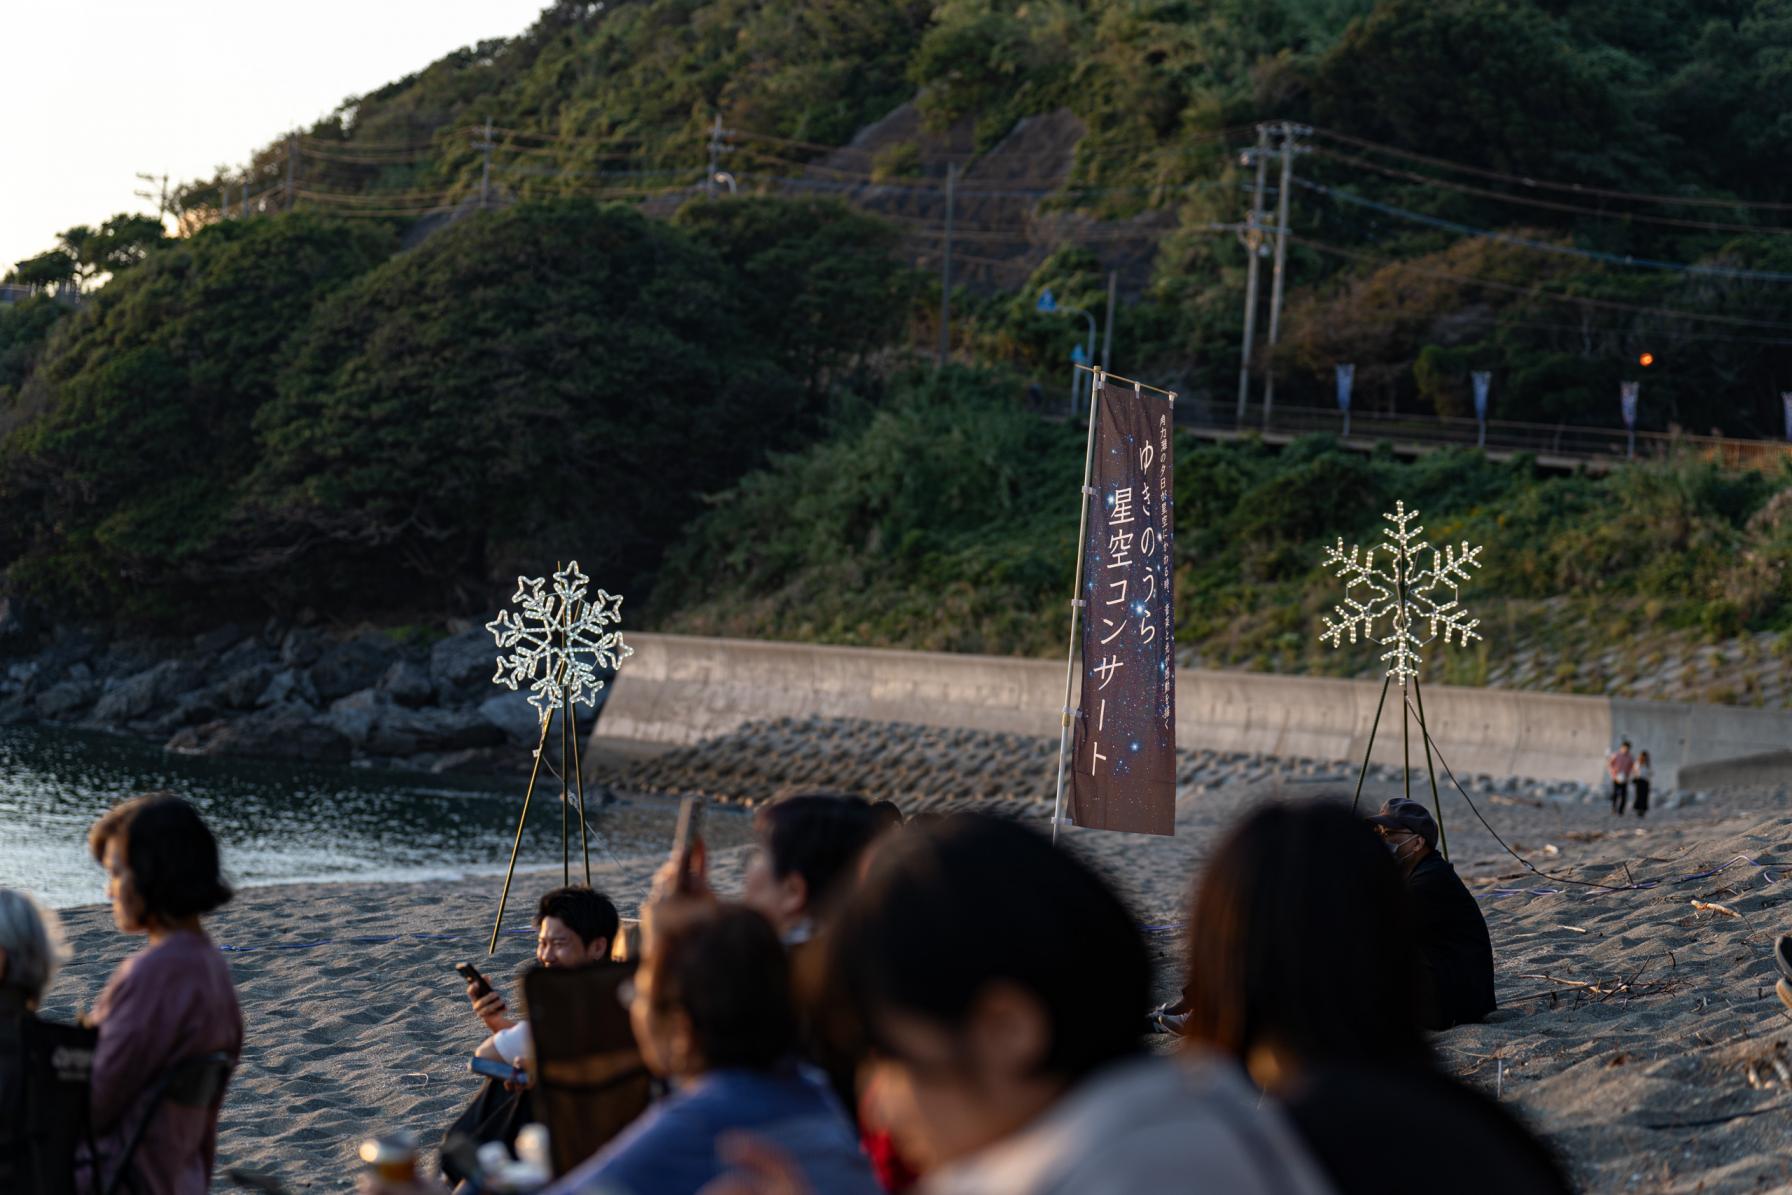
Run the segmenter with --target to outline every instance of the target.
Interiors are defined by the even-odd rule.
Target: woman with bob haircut
[[[217,842],[192,805],[170,793],[151,793],[126,801],[101,816],[87,838],[93,857],[105,868],[115,924],[122,933],[146,936],[147,946],[119,965],[101,994],[90,1018],[100,1033],[93,1068],[91,1107],[101,1171],[111,1181],[107,1159],[115,1157],[144,1116],[151,1116],[133,1161],[134,1189],[142,1195],[200,1195],[209,1190],[214,1161],[219,1107],[191,1108],[164,1102],[151,1113],[147,1106],[153,1085],[168,1069],[192,1057],[219,1052],[240,1057],[244,1029],[227,964],[202,927],[200,918],[230,900],[231,890],[222,877]]]
[[[1570,1188],[1551,1152],[1496,1102],[1445,1075],[1436,1065],[1418,1017],[1419,958],[1404,884],[1391,852],[1369,824],[1336,801],[1267,804],[1245,817],[1219,846],[1195,888],[1190,924],[1185,1041],[1235,1058],[1282,1107],[1341,1195],[1431,1195],[1442,1184],[1465,1195],[1568,1192]]]
[[[862,883],[846,898],[830,931],[828,970],[837,1006],[851,1010],[867,1061],[861,1078],[872,1092],[866,1119],[890,1133],[904,1158],[918,1166],[927,1195],[1152,1195],[1191,1188],[1247,1195],[1312,1195],[1329,1190],[1279,1113],[1258,1111],[1255,1094],[1229,1059],[1152,1057],[1141,1045],[1152,975],[1144,939],[1121,899],[1088,866],[1029,828],[998,818],[963,813],[882,841]]]

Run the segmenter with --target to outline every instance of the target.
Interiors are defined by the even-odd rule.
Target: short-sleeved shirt
[[[1621,750],[1612,754],[1608,762],[1608,772],[1613,780],[1621,782],[1626,781],[1630,778],[1633,767],[1633,758],[1628,751]]]
[[[693,1195],[724,1172],[716,1149],[719,1135],[743,1129],[774,1144],[799,1166],[811,1190],[824,1195],[878,1195],[879,1190],[846,1115],[822,1081],[808,1071],[792,1065],[770,1072],[719,1070],[697,1077],[648,1109],[633,1125],[543,1194],[554,1195]]]

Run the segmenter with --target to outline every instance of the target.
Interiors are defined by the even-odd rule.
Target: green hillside
[[[246,166],[181,188],[178,238],[125,218],[71,229],[12,279],[86,289],[79,305],[46,296],[0,307],[0,554],[6,590],[68,615],[163,627],[309,609],[328,619],[430,620],[487,609],[515,575],[571,554],[658,626],[1009,652],[1059,651],[1081,433],[1026,408],[1029,385],[1060,402],[1071,323],[1034,309],[1040,291],[1099,312],[1110,268],[1124,273],[1113,365],[1176,386],[1195,408],[1232,409],[1246,254],[1239,244],[1261,120],[1297,124],[1278,403],[1327,405],[1334,362],[1355,361],[1359,408],[1462,415],[1472,368],[1494,370],[1498,419],[1611,426],[1620,378],[1643,377],[1642,427],[1775,437],[1792,367],[1792,13],[1781,1],[1411,0],[980,2],[628,0],[554,5],[518,37],[467,48],[253,151]],[[1561,648],[1588,636],[1778,634],[1792,624],[1785,474],[1723,474],[1697,463],[1558,478],[1458,452],[1404,465],[1307,440],[1285,451],[1189,442],[1179,457],[1181,639],[1200,660],[1294,669],[1350,668],[1313,647],[1320,541],[1365,534],[1393,496],[1422,508],[1434,533],[1487,541],[1487,624]],[[974,280],[953,298],[953,366],[931,373],[947,168],[964,170],[957,250]],[[1022,226],[1038,252],[1018,270],[976,263]],[[700,194],[711,152],[740,193]],[[1460,680],[1497,678],[1497,657],[1462,656]],[[834,153],[875,125],[874,151]]]

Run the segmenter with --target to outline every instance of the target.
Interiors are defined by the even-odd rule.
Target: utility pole
[[[1275,381],[1273,358],[1279,335],[1279,321],[1284,289],[1286,249],[1288,240],[1289,205],[1293,179],[1292,168],[1294,153],[1306,151],[1295,144],[1296,137],[1311,132],[1309,128],[1284,121],[1280,123],[1281,145],[1281,166],[1278,192],[1276,242],[1272,281],[1271,308],[1267,350],[1263,424],[1268,429],[1272,413]]]
[[[1102,352],[1098,364],[1103,371],[1111,369],[1112,363],[1111,352],[1117,296],[1117,271],[1110,271],[1108,278],[1108,293]]]
[[[296,186],[297,134],[289,134],[287,141],[287,154],[285,187],[288,212],[296,210],[297,199]]]
[[[483,138],[474,142],[474,147],[482,152],[482,173],[480,193],[480,210],[487,210],[490,205],[490,186],[491,156],[494,145],[491,119],[488,114],[485,120]]]
[[[936,369],[943,369],[949,353],[950,343],[950,313],[951,257],[955,212],[955,195],[959,165],[949,162],[947,176],[945,225],[941,272],[941,290],[940,315]]]
[[[1258,127],[1258,144],[1254,151],[1246,151],[1244,161],[1255,165],[1252,207],[1248,227],[1242,238],[1248,254],[1243,336],[1237,398],[1235,427],[1242,428],[1247,410],[1251,359],[1255,327],[1262,240],[1262,222],[1268,148],[1269,126],[1261,123]]]
[[[713,121],[708,148],[708,165],[704,185],[706,197],[714,198],[716,194],[716,187],[720,156],[722,149],[723,126],[719,110]]]
[[[1288,259],[1288,192],[1294,191],[1294,155],[1306,153],[1306,145],[1295,145],[1294,138],[1313,132],[1306,125],[1290,124],[1284,119],[1281,123],[1281,183],[1276,190],[1276,269],[1269,288],[1269,358],[1263,362],[1263,426],[1269,429],[1269,417],[1276,402],[1276,338],[1281,330],[1281,292]]]

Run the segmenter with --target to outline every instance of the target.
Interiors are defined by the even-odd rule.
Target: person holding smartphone
[[[582,885],[552,889],[540,898],[533,921],[536,932],[535,962],[542,967],[570,969],[606,961],[620,925],[619,913],[608,897]],[[511,1018],[505,999],[472,963],[457,965],[473,1011],[489,1032],[474,1050],[474,1058],[524,1069],[531,1047],[528,1022]],[[497,1140],[511,1145],[519,1128],[533,1119],[528,1090],[514,1082],[494,1079],[487,1080],[476,1099],[449,1128],[444,1138],[468,1137],[476,1144]],[[445,1150],[442,1159],[443,1173],[456,1182],[466,1179]]]

